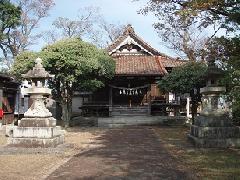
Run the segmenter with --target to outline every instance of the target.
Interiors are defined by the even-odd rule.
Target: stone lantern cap
[[[37,58],[35,61],[35,65],[32,70],[30,70],[25,74],[24,74],[21,76],[27,79],[49,79],[54,77],[54,75],[49,74],[45,69],[42,64],[42,60],[41,58]]]
[[[205,78],[206,80],[206,86],[200,89],[200,93],[202,94],[209,95],[213,95],[220,94],[224,92],[226,92],[226,87],[220,85],[218,81],[222,76],[223,78],[223,70],[217,67],[214,61],[215,60],[209,60],[208,63],[208,67]]]
[[[223,75],[223,70],[216,66],[215,61],[212,60],[208,62],[208,67],[206,75],[206,78],[213,78],[218,79],[222,77]]]
[[[215,66],[209,66],[207,72],[207,77],[210,77],[219,78],[223,76],[223,70]]]
[[[205,77],[206,82],[206,86],[219,86],[218,81],[220,79],[224,76],[223,71],[223,70],[216,66],[215,62],[211,60],[211,61],[208,62],[208,67]]]

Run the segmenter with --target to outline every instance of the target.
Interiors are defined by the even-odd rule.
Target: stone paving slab
[[[77,179],[107,179],[111,180],[124,179],[136,179],[140,180],[159,179],[195,179],[195,176],[165,150],[160,140],[155,135],[151,127],[126,127],[128,128],[109,129],[93,143],[93,147],[76,155],[66,163],[60,167],[47,177],[48,180],[62,179],[66,180]]]

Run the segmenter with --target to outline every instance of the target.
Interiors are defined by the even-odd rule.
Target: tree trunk
[[[191,108],[192,116],[192,124],[194,124],[196,115],[197,115],[198,101],[197,101],[195,96],[193,96],[191,97],[192,101],[191,104],[192,104]]]
[[[72,111],[72,97],[69,97],[68,100],[68,121],[69,125],[71,125]]]
[[[70,123],[72,115],[72,98],[69,98],[62,102],[62,118],[64,125],[64,127],[69,127],[70,125]]]
[[[63,98],[62,103],[62,119],[64,123],[65,128],[66,127],[69,127],[70,125],[71,118],[72,114],[72,95],[71,90],[65,89]]]
[[[62,104],[62,118],[64,127],[69,127],[69,119],[68,116],[69,118],[68,112],[68,108],[67,101],[65,100],[63,100],[61,104]]]

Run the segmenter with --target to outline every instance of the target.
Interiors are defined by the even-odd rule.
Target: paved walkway
[[[97,146],[84,152],[78,154],[69,161],[54,172],[47,178],[48,180],[61,179],[67,180],[88,179],[105,179],[109,180],[128,179],[144,180],[159,179],[193,179],[190,172],[187,172],[180,163],[167,152],[154,134],[153,130],[149,127],[128,127],[130,128],[112,129],[108,130],[96,140]]]

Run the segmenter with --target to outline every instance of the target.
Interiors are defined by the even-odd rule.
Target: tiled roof
[[[114,59],[116,62],[116,70],[115,74],[118,75],[163,75],[167,73],[166,69],[163,66],[160,58],[162,57],[158,56],[138,56],[135,55],[131,56],[122,56],[114,57]]]
[[[13,79],[9,76],[5,74],[0,73],[0,78],[6,80],[11,80]]]
[[[184,60],[172,59],[160,56],[151,56],[135,55],[131,55],[133,56],[127,55],[129,56],[117,56],[113,57],[116,63],[116,67],[115,74],[118,75],[136,75],[134,76],[141,75],[156,75],[160,76],[164,75],[168,73],[166,69],[167,68],[171,68],[175,67],[180,66],[186,63]]]
[[[13,84],[18,85],[21,83],[18,82],[12,77],[8,75],[0,73],[0,84]]]
[[[161,61],[164,67],[170,67],[171,68],[180,66],[186,63],[188,61],[184,60],[176,59],[164,57],[161,57]]]
[[[140,37],[135,34],[134,30],[131,25],[128,25],[122,35],[118,38],[107,48],[107,50],[111,56],[115,59],[116,63],[116,70],[115,74],[118,75],[153,75],[160,76],[164,75],[168,73],[166,69],[167,67],[171,68],[175,67],[180,66],[185,63],[185,61],[177,59],[172,58],[166,55],[159,52],[153,48],[147,43],[143,41]],[[141,54],[143,55],[135,54],[135,55],[128,53],[126,54],[122,53],[114,53],[118,47],[122,44],[129,35],[133,40],[142,47],[148,52],[151,52],[148,54]]]

